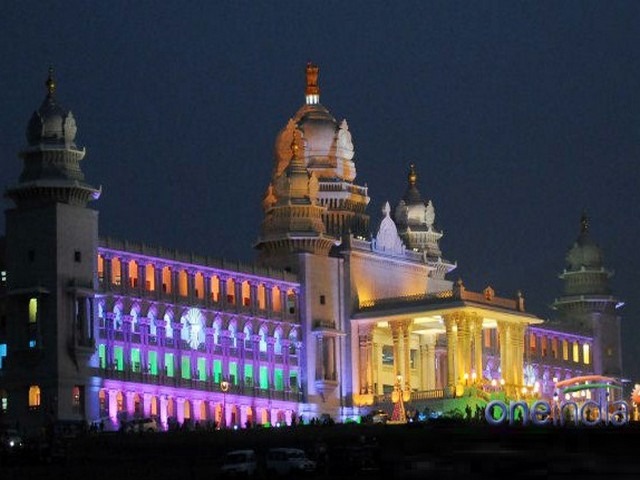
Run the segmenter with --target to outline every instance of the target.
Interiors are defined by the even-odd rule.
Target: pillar
[[[447,386],[451,388],[455,386],[456,380],[456,366],[455,361],[456,347],[457,327],[455,321],[455,317],[452,315],[446,315],[444,316],[447,347]]]

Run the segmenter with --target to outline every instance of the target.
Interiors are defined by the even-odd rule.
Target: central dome
[[[303,154],[307,168],[318,168],[328,173],[326,169],[335,170],[332,176],[343,178],[348,181],[353,181],[355,174],[350,162],[354,155],[354,150],[347,124],[344,119],[340,124],[327,109],[319,103],[319,89],[317,85],[318,67],[308,63],[306,70],[307,84],[306,90],[305,103],[289,121],[276,137],[275,146],[275,166],[274,177],[278,177],[285,170],[291,159],[291,146],[295,129],[302,133],[302,144]],[[345,167],[342,162],[349,162]]]

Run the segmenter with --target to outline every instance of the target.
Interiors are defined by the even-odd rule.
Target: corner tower
[[[6,330],[7,357],[0,388],[7,396],[8,416],[27,430],[35,430],[50,422],[60,420],[84,420],[89,417],[87,397],[92,387],[88,363],[95,352],[93,322],[93,298],[95,293],[98,228],[98,213],[87,207],[88,202],[99,197],[101,191],[85,182],[80,166],[86,150],[75,145],[77,128],[73,114],[57,103],[56,86],[51,68],[46,83],[46,97],[29,121],[26,132],[27,146],[19,155],[23,162],[23,169],[17,183],[6,190],[5,194],[16,206],[6,210],[7,319]]]
[[[596,374],[620,377],[622,373],[620,316],[617,311],[623,304],[613,295],[609,285],[609,280],[614,273],[605,268],[602,250],[590,237],[588,217],[583,212],[580,223],[580,232],[577,239],[567,253],[565,270],[558,276],[564,282],[564,291],[562,296],[555,300],[552,306],[559,313],[555,321],[559,328],[584,333],[593,336],[592,356],[593,368]]]

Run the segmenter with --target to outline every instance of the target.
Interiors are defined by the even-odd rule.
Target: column
[[[212,295],[211,290],[211,275],[205,272],[204,274],[203,272],[204,279],[203,283],[204,287],[204,302],[207,307],[211,306],[213,303]]]
[[[326,378],[332,381],[337,381],[335,354],[335,336],[329,336],[325,338],[327,351],[326,360],[325,374],[325,378]]]
[[[184,407],[185,399],[182,397],[178,397],[176,400],[176,418],[179,424],[182,424],[184,421]]]
[[[167,399],[166,395],[160,395],[159,400],[159,404],[160,422],[166,430],[168,416],[167,411]]]
[[[129,264],[130,258],[121,258],[121,284],[123,289],[125,293],[132,290],[130,286],[129,271]]]
[[[259,351],[260,343],[260,336],[254,333],[251,337],[253,352],[253,385],[254,389],[260,388],[260,355]]]
[[[271,285],[266,285],[265,283],[265,308],[267,312],[267,316],[268,318],[272,318],[273,314],[273,297],[272,299],[273,291],[273,286]]]
[[[118,390],[109,389],[108,392],[108,414],[112,421],[115,421],[117,417],[117,396]]]
[[[457,332],[457,328],[455,322],[455,316],[451,315],[446,315],[444,316],[447,347],[447,386],[451,388],[455,386],[456,380],[456,367],[455,360]]]
[[[324,380],[325,376],[323,354],[323,338],[322,334],[317,334],[316,337],[316,380]]]
[[[410,333],[411,323],[410,319],[409,321],[403,321],[402,324],[403,346],[404,366],[404,373],[403,377],[404,381],[404,389],[411,391],[411,372],[410,349]]]
[[[190,302],[193,302],[197,297],[195,291],[195,274],[196,274],[195,270],[190,269],[186,271],[187,275],[187,296]]]
[[[508,383],[508,360],[507,349],[508,325],[504,322],[498,322],[498,333],[499,343],[500,365],[501,377],[505,383]]]
[[[238,343],[237,354],[238,361],[237,368],[238,384],[244,386],[245,380],[245,359],[246,355],[245,346],[245,336],[244,332],[239,332],[236,334]]]
[[[236,310],[241,309],[244,307],[244,300],[242,294],[242,280],[240,279],[234,279],[234,297]]]
[[[147,264],[138,262],[138,272],[139,290],[143,292],[147,292],[148,291],[147,287],[146,268]]]
[[[281,304],[281,316],[282,318],[286,318],[289,314],[287,296],[287,292],[286,287],[282,287],[280,290]]]
[[[134,396],[135,392],[131,391],[126,391],[125,394],[126,403],[125,408],[129,418],[133,417],[134,411]]]
[[[426,342],[424,346],[424,350],[426,358],[426,362],[423,364],[426,368],[426,389],[431,390],[436,388],[435,355],[435,348],[436,338],[435,334],[430,334],[426,336]]]
[[[219,303],[221,305],[222,310],[226,309],[227,303],[227,277],[220,275],[219,278],[219,296],[220,294]]]
[[[458,349],[455,351],[458,358],[458,381],[464,382],[465,373],[469,379],[471,374],[470,369],[470,362],[471,358],[470,343],[471,336],[470,329],[470,320],[467,315],[463,314],[458,319]]]
[[[477,376],[478,380],[482,380],[483,376],[483,341],[482,330],[483,318],[474,318],[474,337],[473,341],[474,345],[474,369]]]
[[[283,371],[283,375],[284,389],[285,395],[291,391],[290,384],[290,375],[289,356],[290,340],[286,339],[281,339],[282,351]]]
[[[399,331],[397,322],[389,322],[391,330],[393,347],[393,359],[394,383],[398,376],[401,375],[400,346]]]
[[[155,288],[156,298],[161,298],[164,293],[163,286],[162,273],[164,266],[159,264],[154,266]]]
[[[151,415],[151,403],[152,395],[149,393],[144,393],[143,396],[143,408],[144,416],[147,417]]]
[[[112,288],[112,257],[104,255],[104,281],[103,283],[105,290],[110,291]]]

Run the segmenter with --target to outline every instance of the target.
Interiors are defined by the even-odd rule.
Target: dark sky
[[[640,264],[638,206],[640,202],[640,1],[429,2],[293,1],[256,2],[84,1],[4,2],[0,19],[0,186],[16,182],[22,165],[16,154],[25,144],[26,122],[45,96],[44,82],[50,63],[56,70],[59,102],[73,111],[79,126],[77,142],[88,149],[83,168],[90,183],[103,186],[103,196],[94,205],[100,212],[100,234],[248,262],[256,257],[252,248],[262,218],[261,199],[272,170],[274,137],[304,101],[304,66],[310,60],[320,65],[321,101],[337,119],[347,118],[356,148],[357,183],[369,185],[371,215],[376,229],[384,201],[396,203],[405,190],[408,164],[417,164],[420,191],[436,205],[436,222],[445,235],[440,245],[446,257],[459,263],[451,278],[461,277],[469,289],[480,290],[490,284],[501,297],[523,290],[529,311],[548,319],[553,313],[548,306],[560,294],[565,252],[577,237],[582,209],[590,215],[592,236],[602,246],[608,266],[616,272],[611,285],[626,306],[622,309],[626,372],[635,381],[640,380],[639,314]]]

